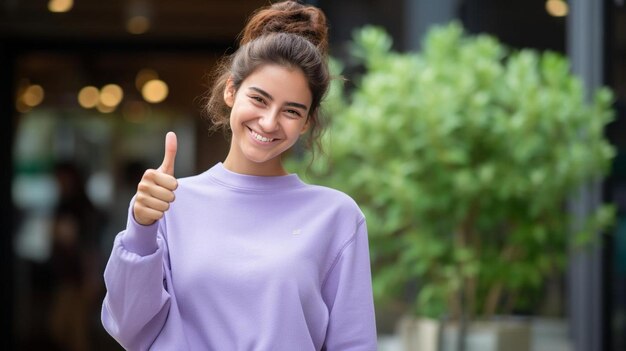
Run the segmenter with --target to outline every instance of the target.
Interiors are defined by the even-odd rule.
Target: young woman
[[[158,169],[145,171],[130,208],[127,228],[118,235],[104,276],[107,289],[102,311],[102,321],[107,331],[125,348],[131,350],[289,350],[377,350],[366,223],[362,213],[352,199],[337,190],[306,184],[283,168],[281,157],[304,134],[314,138],[319,135],[319,108],[329,83],[327,63],[327,30],[323,13],[317,8],[287,0],[256,12],[244,29],[240,47],[225,63],[208,100],[207,109],[215,126],[226,126],[232,132],[230,149],[225,161],[196,176],[180,179],[174,177],[176,138],[173,133],[167,133],[164,160]]]

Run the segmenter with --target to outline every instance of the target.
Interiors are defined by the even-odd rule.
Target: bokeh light
[[[48,8],[50,12],[59,13],[67,12],[71,10],[73,6],[73,0],[49,0],[48,4]]]
[[[135,81],[135,85],[138,91],[142,91],[143,87],[147,82],[151,80],[157,79],[159,78],[158,74],[155,70],[147,68],[144,68],[139,71],[136,76]]]
[[[96,106],[96,108],[99,112],[104,113],[110,113],[116,110],[116,106],[110,106],[104,105],[100,100]]]
[[[127,31],[132,34],[142,34],[146,32],[150,29],[150,20],[144,16],[139,15],[131,17],[127,20],[126,27]]]
[[[96,107],[99,101],[99,97],[100,93],[97,87],[91,86],[86,86],[81,89],[78,95],[78,101],[80,105],[84,108],[92,108]]]
[[[123,92],[122,88],[118,85],[114,84],[107,84],[101,89],[100,96],[100,103],[105,106],[110,107],[115,107],[120,103],[123,98]]]
[[[157,103],[161,102],[167,98],[169,92],[167,84],[163,81],[158,79],[147,81],[142,88],[142,92],[143,98],[147,101],[151,103]]]
[[[569,9],[568,4],[563,0],[547,0],[546,5],[545,3],[546,10],[551,16],[558,17],[563,17],[568,15]]]
[[[26,106],[33,107],[40,105],[44,98],[44,89],[39,85],[34,84],[27,87],[23,94],[21,98],[23,102]]]

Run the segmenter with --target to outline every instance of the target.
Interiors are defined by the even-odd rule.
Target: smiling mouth
[[[260,142],[266,143],[270,143],[278,139],[273,138],[268,138],[261,135],[257,133],[249,127],[247,127],[251,134],[254,139]]]

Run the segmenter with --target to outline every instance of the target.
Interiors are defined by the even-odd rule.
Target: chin
[[[253,153],[244,153],[244,155],[248,161],[258,164],[262,164],[273,160],[280,156],[280,153],[277,155],[272,154],[260,155]]]

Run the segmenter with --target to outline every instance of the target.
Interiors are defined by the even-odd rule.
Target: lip
[[[248,130],[248,134],[250,138],[255,144],[263,146],[267,146],[272,145],[276,142],[280,140],[276,138],[271,138],[272,140],[268,142],[265,142],[257,139],[254,135],[255,134],[261,135],[262,136],[268,138],[267,136],[262,134],[255,131],[251,128],[247,126],[246,127]]]

